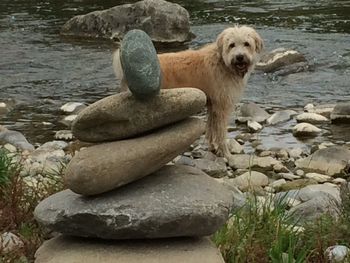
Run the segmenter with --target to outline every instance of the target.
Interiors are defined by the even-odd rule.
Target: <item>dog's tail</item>
[[[114,72],[116,76],[117,79],[121,81],[120,82],[121,90],[124,91],[128,88],[127,87],[125,80],[124,73],[121,62],[120,57],[120,51],[118,48],[113,54],[113,66]]]

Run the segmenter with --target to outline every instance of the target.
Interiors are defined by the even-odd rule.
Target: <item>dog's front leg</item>
[[[206,137],[208,141],[209,145],[209,150],[214,152],[218,155],[223,157],[230,158],[231,154],[228,149],[226,141],[227,126],[229,117],[232,107],[231,103],[222,103],[208,102],[208,116],[206,133]]]

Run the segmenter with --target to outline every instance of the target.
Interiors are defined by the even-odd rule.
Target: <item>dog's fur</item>
[[[189,87],[197,88],[203,91],[207,97],[208,117],[206,135],[211,150],[222,156],[229,157],[230,153],[226,144],[226,135],[228,118],[233,109],[234,104],[239,100],[242,94],[248,78],[253,69],[259,54],[262,50],[263,46],[263,42],[261,38],[253,28],[246,26],[236,26],[225,29],[217,38],[216,42],[208,45],[198,50],[190,50],[174,53],[167,53],[158,55],[162,72],[162,88],[166,89],[170,88]],[[126,83],[124,77],[119,55],[119,49],[114,54],[113,63],[115,72],[117,76],[121,81],[122,88],[126,89]]]

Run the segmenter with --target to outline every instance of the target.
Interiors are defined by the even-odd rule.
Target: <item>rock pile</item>
[[[73,157],[66,170],[65,179],[68,189],[55,194],[44,200],[37,206],[34,213],[37,220],[45,226],[62,235],[46,242],[36,253],[36,263],[92,262],[223,262],[222,256],[206,236],[213,234],[227,220],[233,204],[233,195],[226,187],[197,168],[180,165],[166,165],[185,150],[204,132],[204,121],[189,117],[202,109],[206,103],[206,96],[201,90],[188,88],[164,90],[157,95],[146,94],[144,99],[140,100],[131,93],[125,92],[102,99],[81,111],[73,124],[74,137],[96,144],[80,151]]]

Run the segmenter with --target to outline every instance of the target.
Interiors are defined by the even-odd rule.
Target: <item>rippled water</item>
[[[109,42],[89,41],[79,41],[66,39],[59,37],[59,28],[72,16],[89,12],[95,10],[108,8],[121,3],[134,2],[109,0],[97,1],[77,0],[73,1],[51,0],[47,1],[19,0],[1,0],[0,5],[0,102],[7,99],[12,99],[16,101],[14,109],[7,115],[0,117],[0,124],[6,124],[9,128],[22,131],[33,142],[42,142],[52,137],[54,131],[64,128],[59,122],[62,117],[59,111],[61,105],[69,101],[79,101],[90,103],[107,95],[115,93],[118,85],[113,74],[111,64],[111,53],[114,47]],[[197,47],[213,40],[219,32],[229,24],[238,23],[254,25],[265,39],[267,51],[279,47],[294,48],[304,53],[316,69],[312,72],[294,74],[284,77],[278,77],[256,73],[251,78],[243,100],[255,101],[261,104],[283,108],[304,106],[307,102],[324,103],[333,103],[350,98],[350,1],[244,1],[208,1],[176,1],[188,9],[191,15],[192,31],[198,36],[188,46]],[[54,126],[43,126],[42,121],[52,122]]]

